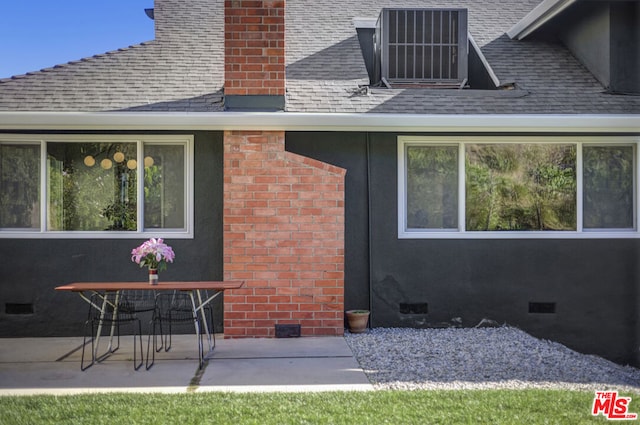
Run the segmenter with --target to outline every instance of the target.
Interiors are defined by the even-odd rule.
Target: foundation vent
[[[33,304],[29,303],[5,303],[5,314],[10,315],[27,315],[34,314]]]
[[[275,324],[275,334],[276,338],[286,338],[301,337],[301,325],[297,324]]]
[[[428,303],[400,303],[399,307],[401,314],[428,314]]]

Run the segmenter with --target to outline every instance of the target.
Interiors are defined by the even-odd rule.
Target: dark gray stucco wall
[[[559,27],[559,36],[562,41],[569,49],[589,70],[604,87],[610,87],[610,35],[611,31],[610,24],[610,12],[608,4],[601,2],[584,2],[577,12],[580,16],[564,19]]]
[[[640,79],[637,75],[640,71],[640,3],[632,1],[617,1],[607,2],[593,1],[591,2],[579,2],[572,8],[572,12],[559,20],[552,25],[559,38],[569,49],[602,84],[606,88],[612,93],[629,94],[640,94]]]
[[[379,133],[369,135],[369,161],[367,161],[367,135],[360,133],[287,133],[287,150],[336,164],[347,169],[346,220],[346,257],[345,276],[346,308],[360,308],[371,294],[372,327],[428,327],[448,325],[453,318],[460,318],[463,326],[474,326],[485,318],[518,327],[536,336],[557,341],[581,352],[597,354],[620,363],[638,364],[637,307],[639,295],[637,289],[639,242],[633,239],[602,240],[598,239],[440,240],[421,239],[399,240],[397,234],[397,134]],[[529,313],[529,302],[540,303],[555,303],[555,313]],[[366,214],[368,186],[370,189],[371,215]],[[426,306],[428,314],[414,314],[415,308]],[[361,264],[352,263],[366,261],[366,268]]]
[[[616,93],[640,95],[640,3],[631,1],[611,2],[611,90]]]
[[[113,281],[146,280],[145,270],[132,263],[130,257],[130,251],[145,239],[88,240],[84,239],[0,239],[0,337],[51,336],[81,336],[89,305],[76,294],[55,292],[53,287],[75,281]],[[194,186],[195,208],[195,237],[191,239],[166,239],[176,253],[175,262],[162,272],[160,278],[164,280],[222,280],[223,274],[222,253],[222,177],[223,171],[222,132],[196,132],[194,149],[195,161],[195,182]],[[34,314],[7,314],[7,304],[31,304]],[[216,331],[222,331],[222,311],[217,307]]]

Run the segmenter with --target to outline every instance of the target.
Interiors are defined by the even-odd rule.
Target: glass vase
[[[153,268],[149,268],[149,284],[152,285],[157,285],[158,283],[158,270]]]

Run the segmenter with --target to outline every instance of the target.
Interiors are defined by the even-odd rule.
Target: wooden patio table
[[[103,318],[108,305],[108,298],[103,294],[110,293],[115,293],[114,314],[117,314],[118,299],[121,291],[130,290],[141,290],[158,291],[162,290],[171,291],[175,290],[188,292],[191,300],[194,318],[200,313],[209,345],[209,354],[213,350],[212,341],[212,336],[207,323],[204,309],[209,303],[226,290],[237,289],[244,285],[244,281],[176,281],[160,282],[156,285],[152,285],[147,282],[76,282],[56,287],[55,290],[72,292],[76,293],[100,312],[100,317]],[[100,322],[97,332],[94,355],[97,359],[99,338],[103,328]],[[112,353],[113,339],[116,325],[112,325],[107,353]],[[91,296],[86,293],[99,295],[103,301],[100,305],[91,301]],[[198,321],[194,321],[196,329],[196,336],[200,332]],[[207,291],[207,296],[203,297],[202,291]],[[210,295],[208,291],[214,292]],[[202,357],[200,361],[202,367]]]

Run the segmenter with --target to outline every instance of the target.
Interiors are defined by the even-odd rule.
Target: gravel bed
[[[597,356],[580,354],[556,342],[538,339],[516,328],[505,326],[493,328],[456,328],[434,329],[376,328],[361,334],[345,334],[346,340],[359,363],[376,389],[491,389],[495,388],[518,389],[529,388],[591,390],[611,390],[640,392],[640,370],[629,366],[621,366]]]

